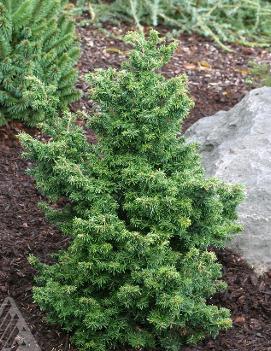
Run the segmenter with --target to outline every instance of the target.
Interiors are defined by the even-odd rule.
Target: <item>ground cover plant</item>
[[[271,86],[271,67],[269,63],[257,63],[255,60],[254,62],[250,62],[250,67],[249,76],[247,80],[249,84],[255,84],[258,86]]]
[[[0,0],[0,125],[10,120],[17,119],[24,121],[27,125],[33,125],[45,119],[50,119],[55,113],[65,107],[71,102],[77,99],[79,95],[74,86],[77,77],[74,67],[79,55],[79,51],[75,39],[75,31],[73,23],[63,15],[63,7],[66,1],[34,0]]]
[[[209,37],[225,49],[229,51],[229,47],[224,44],[232,42],[248,45],[257,46],[261,45],[266,46],[270,46],[271,26],[271,6],[269,1],[263,0],[179,0],[118,0],[108,1],[98,0],[94,1],[84,0],[78,0],[78,6],[88,11],[91,15],[93,19],[104,20],[109,20],[134,21],[139,28],[144,24],[155,26],[159,24],[164,24],[180,32],[191,33],[196,33]]]
[[[43,204],[46,214],[61,230],[72,238],[69,248],[57,255],[57,263],[50,265],[41,264],[36,258],[31,258],[39,272],[34,297],[37,303],[48,312],[49,320],[61,324],[65,329],[73,332],[73,339],[79,350],[103,350],[123,344],[136,348],[144,347],[149,348],[161,347],[168,350],[179,350],[180,346],[187,343],[196,343],[207,335],[216,336],[220,330],[229,328],[231,324],[229,310],[206,304],[206,299],[225,287],[221,279],[221,267],[213,253],[206,251],[209,246],[222,246],[226,238],[239,230],[235,210],[242,197],[241,187],[227,185],[214,179],[205,180],[195,145],[188,145],[183,138],[175,138],[182,120],[186,117],[192,104],[187,94],[186,80],[182,75],[168,80],[156,71],[169,61],[175,48],[175,43],[167,45],[160,40],[157,33],[152,31],[148,39],[137,33],[129,34],[125,39],[136,47],[120,70],[111,69],[99,71],[90,76],[92,97],[98,104],[96,117],[90,117],[90,126],[97,132],[98,143],[94,145],[89,143],[82,128],[75,124],[72,117],[55,119],[45,130],[51,139],[46,142],[36,140],[26,134],[20,136],[28,157],[35,163],[31,173],[34,177],[38,187],[48,198],[48,204]]]

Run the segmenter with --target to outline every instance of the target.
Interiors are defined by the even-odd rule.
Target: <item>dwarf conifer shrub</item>
[[[104,351],[120,345],[127,345],[134,348],[160,348],[177,351],[185,343],[196,343],[207,335],[217,336],[219,330],[231,327],[229,311],[206,303],[207,299],[225,286],[221,279],[221,267],[216,261],[215,254],[206,250],[209,245],[221,246],[231,233],[237,232],[240,228],[236,221],[236,206],[242,197],[240,187],[227,185],[215,179],[205,180],[195,145],[188,145],[183,138],[175,138],[181,122],[188,113],[192,104],[187,94],[186,79],[180,76],[167,80],[157,70],[170,60],[175,48],[175,43],[167,44],[152,30],[146,40],[142,34],[133,33],[126,36],[126,41],[136,46],[120,70],[113,69],[101,70],[89,76],[93,97],[99,105],[98,114],[90,119],[90,124],[97,134],[98,144],[89,144],[82,129],[74,123],[72,117],[55,120],[53,125],[44,130],[52,138],[47,142],[38,141],[23,133],[21,137],[27,156],[33,160],[34,165],[31,171],[39,189],[49,198],[48,203],[42,205],[48,217],[66,234],[71,235],[71,243],[68,249],[59,253],[55,264],[45,265],[32,256],[31,260],[39,271],[34,292],[34,300],[48,312],[49,320],[61,324],[65,329],[73,332],[73,340],[80,350]]]
[[[34,125],[38,122],[51,118],[55,112],[64,107],[69,103],[77,99],[79,95],[74,86],[76,78],[76,73],[74,66],[78,57],[79,50],[75,43],[75,32],[73,23],[62,14],[65,1],[61,0],[0,0],[0,124],[12,119],[18,119],[24,121],[29,125]]]

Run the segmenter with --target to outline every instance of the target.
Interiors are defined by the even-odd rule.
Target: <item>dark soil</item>
[[[26,260],[29,254],[38,255],[44,262],[50,262],[50,254],[68,245],[68,240],[46,221],[37,204],[42,198],[35,188],[33,181],[25,172],[29,164],[21,158],[21,149],[15,135],[24,128],[20,123],[12,123],[0,129],[0,294],[0,302],[8,295],[14,298],[39,344],[43,351],[59,351],[74,350],[70,344],[69,336],[61,331],[59,327],[49,326],[43,321],[44,315],[32,301],[32,288],[34,271]],[[163,72],[168,76],[187,72],[190,81],[189,85],[196,104],[194,109],[185,124],[185,128],[201,117],[212,114],[221,109],[228,109],[241,99],[248,89],[244,82],[247,72],[247,62],[251,59],[265,60],[270,59],[270,54],[260,49],[235,48],[234,53],[225,53],[207,40],[194,36],[183,36],[181,40],[181,44],[174,58]],[[224,277],[229,286],[227,291],[213,298],[212,303],[230,308],[232,312],[233,328],[227,332],[220,334],[216,340],[208,340],[196,347],[187,347],[182,351],[271,351],[271,273],[258,278],[241,258],[229,251],[225,250],[217,252],[220,261],[223,265]],[[127,49],[120,41],[91,28],[79,28],[81,38],[83,53],[79,66],[81,74],[79,86],[85,93],[79,104],[73,104],[73,109],[90,110],[92,105],[86,95],[87,86],[82,80],[82,75],[92,69],[111,65],[118,67]],[[107,27],[108,32],[120,35],[123,29]],[[32,134],[36,134],[34,130],[26,130]]]

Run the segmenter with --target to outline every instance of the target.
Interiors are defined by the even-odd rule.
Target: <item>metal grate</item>
[[[41,351],[24,319],[12,298],[7,297],[4,301],[0,307],[0,351]]]

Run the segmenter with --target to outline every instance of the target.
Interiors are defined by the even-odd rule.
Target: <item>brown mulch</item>
[[[196,35],[183,35],[177,39],[181,42],[172,60],[163,70],[164,74],[169,77],[185,73],[188,77],[190,93],[195,103],[195,107],[191,112],[189,117],[184,124],[185,129],[200,118],[211,115],[220,110],[228,110],[238,102],[253,86],[249,85],[245,82],[249,75],[249,61],[266,62],[271,62],[271,53],[266,50],[261,49],[236,46],[231,45],[233,52],[225,52],[207,39]],[[79,64],[80,76],[80,80],[78,87],[85,93],[79,104],[74,104],[74,110],[79,109],[87,112],[92,106],[91,102],[88,95],[88,86],[85,81],[84,76],[90,71],[98,68],[119,67],[121,62],[125,59],[127,48],[121,40],[116,38],[120,37],[125,33],[134,28],[124,26],[118,27],[106,26],[103,32],[92,27],[78,28],[82,51],[82,56]],[[165,35],[167,29],[159,28],[160,32]]]
[[[29,254],[37,255],[45,261],[50,261],[50,254],[66,246],[69,241],[46,221],[37,204],[42,198],[35,188],[33,181],[25,172],[29,164],[21,158],[21,148],[15,136],[24,127],[19,123],[12,123],[0,129],[0,298],[0,303],[7,295],[14,298],[39,344],[43,351],[60,351],[73,350],[68,336],[55,326],[49,326],[43,321],[44,315],[33,302],[31,295],[34,271],[26,260]],[[195,36],[183,36],[178,50],[170,64],[165,68],[164,73],[169,76],[181,73],[188,73],[190,90],[196,104],[189,118],[185,124],[185,128],[201,117],[212,114],[221,109],[228,109],[241,99],[249,88],[244,81],[247,74],[247,62],[251,59],[270,60],[270,54],[265,50],[236,47],[234,53],[225,53],[208,40]],[[242,259],[228,250],[216,252],[223,265],[224,277],[229,286],[226,292],[213,298],[212,303],[230,308],[232,312],[233,328],[229,331],[220,333],[216,340],[208,340],[196,347],[187,347],[182,351],[271,351],[271,273],[258,278]],[[88,112],[93,107],[87,96],[87,86],[82,79],[83,74],[95,68],[113,66],[118,67],[127,49],[120,41],[104,34],[97,29],[89,28],[79,28],[83,52],[79,66],[81,74],[79,86],[85,93],[80,102],[72,106],[75,111],[79,108]],[[118,36],[123,30],[117,27],[107,27],[108,31]],[[36,131],[27,129],[32,135]]]

